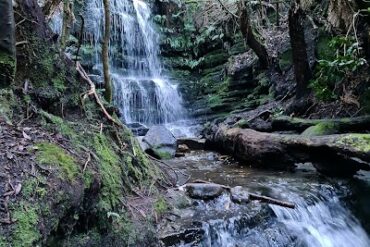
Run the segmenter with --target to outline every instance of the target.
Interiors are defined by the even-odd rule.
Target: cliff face
[[[177,81],[188,103],[188,108],[193,108],[194,116],[207,119],[224,116],[231,112],[247,111],[271,101],[282,99],[286,101],[281,107],[286,109],[290,99],[294,96],[295,81],[289,33],[288,18],[289,5],[276,5],[259,6],[259,4],[248,6],[252,25],[253,33],[266,48],[272,62],[268,70],[261,69],[256,55],[247,45],[241,34],[238,19],[237,4],[232,1],[223,1],[223,6],[217,1],[210,3],[197,3],[182,1],[157,1],[157,14],[155,18],[162,33],[162,55],[173,81]],[[321,108],[330,109],[332,104],[343,104],[344,108],[355,111],[356,105],[340,101],[345,92],[337,87],[352,88],[354,98],[359,96],[359,101],[366,109],[368,98],[368,93],[359,92],[367,85],[366,79],[353,88],[351,82],[359,73],[364,75],[364,71],[339,78],[325,80],[327,68],[323,68],[319,61],[334,61],[331,55],[342,45],[336,43],[347,29],[332,26],[335,30],[329,28],[331,19],[325,19],[330,8],[323,3],[307,2],[302,7],[308,17],[303,21],[309,63],[314,75],[310,88],[319,106],[312,109],[311,113],[318,112]],[[360,61],[361,57],[352,56],[349,60]],[[340,15],[335,11],[327,18]],[[343,110],[339,115],[346,115]],[[330,96],[328,92],[333,92]]]

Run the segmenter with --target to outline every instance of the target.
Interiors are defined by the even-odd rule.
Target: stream
[[[168,193],[175,207],[174,212],[177,216],[166,220],[162,227],[162,240],[165,246],[212,246],[216,247],[267,246],[320,246],[325,247],[370,246],[369,229],[369,223],[370,211],[367,207],[370,200],[366,198],[370,189],[370,174],[362,174],[353,179],[330,179],[320,176],[310,165],[302,164],[293,172],[262,171],[243,166],[227,157],[211,152],[201,151],[191,153],[184,157],[174,159],[169,162],[173,167],[189,174],[192,178],[180,177],[179,184],[200,179],[233,187],[240,186],[252,193],[260,194],[295,203],[296,209],[291,209],[273,205],[269,205],[254,201],[244,205],[235,204],[230,200],[230,196],[225,193],[215,199],[206,201],[189,199],[187,204],[183,202],[179,206],[180,196],[174,191]],[[358,220],[363,218],[364,222]]]

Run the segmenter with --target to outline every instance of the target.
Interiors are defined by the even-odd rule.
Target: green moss
[[[167,202],[164,197],[160,197],[155,201],[154,205],[154,209],[157,215],[162,215],[169,210],[170,207],[169,206]]]
[[[16,62],[15,58],[1,51],[0,52],[0,87],[7,87],[11,82],[14,78],[15,76]]]
[[[93,182],[94,177],[91,171],[87,169],[84,173],[83,175],[83,179],[85,188],[90,188]]]
[[[60,167],[64,175],[68,180],[72,181],[79,173],[79,169],[74,159],[71,155],[67,154],[65,150],[55,144],[46,142],[36,144],[36,150],[37,148],[36,158],[37,162],[41,164],[56,166]]]
[[[13,212],[13,219],[16,220],[15,228],[12,234],[12,245],[18,247],[25,247],[34,246],[33,244],[40,239],[41,235],[39,231],[37,226],[39,217],[38,216],[38,208],[25,202],[21,202],[17,208]]]
[[[38,187],[38,182],[36,178],[29,178],[23,183],[22,190],[22,194],[27,198],[32,197],[36,188]]]
[[[0,236],[0,247],[6,247],[10,245],[8,244],[6,238],[2,236]]]
[[[240,38],[239,39],[229,50],[228,53],[231,55],[235,55],[240,54],[246,52],[247,48],[245,44],[245,43],[244,39]]]
[[[329,121],[330,122],[323,122],[311,127],[307,128],[301,135],[306,137],[317,136],[327,135],[334,134],[338,131],[338,125],[334,123]]]
[[[216,53],[210,53],[205,56],[204,57],[204,61],[203,59],[202,66],[205,68],[209,68],[223,64],[227,62],[229,57],[229,55],[223,51],[221,50]]]
[[[102,183],[102,188],[100,206],[103,210],[109,211],[116,207],[119,203],[122,196],[123,187],[122,176],[122,170],[120,166],[120,160],[119,158],[112,148],[111,142],[102,134],[99,134],[94,137],[94,145],[96,153],[99,158],[99,171],[101,175]]]
[[[57,116],[51,114],[44,111],[40,111],[40,114],[45,118],[54,124],[59,132],[64,136],[68,138],[73,141],[77,141],[78,135],[74,129],[65,121],[61,118]]]
[[[343,145],[352,147],[353,148],[358,151],[363,152],[370,152],[370,134],[348,134],[350,135],[346,135],[338,140],[338,143]]]
[[[160,149],[155,149],[154,147],[153,151],[155,155],[156,156],[161,159],[163,160],[167,160],[172,158],[172,157],[171,153],[164,151]]]
[[[11,120],[13,117],[13,111],[16,105],[15,97],[12,91],[10,90],[5,89],[1,89],[0,92],[0,120],[2,119],[6,121],[10,125],[12,121]]]
[[[249,126],[250,126],[248,121],[244,119],[239,120],[236,124],[236,126],[243,129],[245,128],[249,128]]]

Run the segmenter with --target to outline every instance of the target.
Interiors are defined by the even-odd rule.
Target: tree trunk
[[[109,104],[112,100],[112,88],[109,69],[109,50],[110,30],[110,5],[109,0],[103,0],[104,5],[105,23],[105,28],[103,46],[102,50],[103,54],[102,58],[103,58],[104,81],[105,83],[105,98]]]
[[[266,48],[257,40],[253,32],[250,22],[247,8],[245,5],[244,1],[239,1],[238,5],[239,17],[239,23],[241,30],[242,33],[245,39],[247,44],[255,53],[258,56],[260,64],[262,68],[266,68],[268,67],[270,63],[270,59],[267,52]]]
[[[289,31],[292,50],[293,58],[293,63],[296,82],[296,98],[299,99],[303,98],[309,94],[309,90],[308,86],[310,81],[312,77],[312,72],[309,63],[307,53],[307,46],[305,41],[305,37],[303,24],[303,20],[305,15],[303,11],[300,6],[299,0],[295,0],[292,5],[289,11]]]
[[[0,0],[0,10],[1,8],[0,24],[1,29],[0,36],[0,87],[5,87],[9,86],[14,79],[16,66],[16,59],[15,36],[15,29],[14,14],[13,9],[12,0]]]
[[[65,52],[64,51],[66,47],[66,44],[70,34],[71,24],[73,20],[73,10],[72,3],[71,4],[70,0],[63,0],[63,23],[61,39],[60,40],[61,52]]]
[[[294,168],[296,163],[312,162],[319,172],[330,175],[350,176],[354,174],[359,170],[370,170],[370,134],[355,134],[333,135],[314,137],[305,137],[298,135],[289,135],[264,133],[248,129],[233,128],[229,129],[224,125],[220,125],[216,131],[208,138],[207,143],[211,148],[215,148],[232,155],[236,158],[244,162],[244,165],[287,170]]]

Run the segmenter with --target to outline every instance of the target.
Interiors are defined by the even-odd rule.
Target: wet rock
[[[196,244],[199,244],[201,240],[205,233],[205,230],[201,228],[203,227],[200,224],[199,226],[195,226],[186,228],[184,230],[184,226],[179,227],[178,231],[173,231],[169,233],[161,235],[160,239],[164,246],[176,246],[179,244],[184,243],[190,246],[199,246]]]
[[[190,151],[189,147],[185,144],[180,144],[178,147],[178,152],[182,153],[186,153]]]
[[[154,126],[149,129],[149,130],[143,139],[143,143],[144,141],[148,146],[148,148],[144,150],[150,154],[160,159],[169,159],[175,157],[176,152],[177,148],[177,140],[169,130],[163,126]]]
[[[191,150],[204,150],[205,146],[205,145],[206,140],[204,139],[185,138],[183,139],[179,139],[178,142],[180,148],[180,145],[185,145]]]
[[[219,196],[224,192],[224,188],[221,185],[209,183],[202,184],[204,183],[191,183],[186,185],[186,191],[189,197],[196,199],[208,200],[213,199]]]
[[[231,196],[231,200],[235,203],[242,204],[247,203],[251,200],[249,200],[249,195],[248,191],[243,188],[244,187],[238,186],[233,188],[230,191]]]
[[[175,157],[185,157],[185,153],[180,152],[176,152]]]
[[[168,195],[168,199],[171,205],[173,205],[174,208],[179,209],[184,209],[190,207],[192,204],[192,200],[185,195],[184,191],[170,189],[167,191]]]
[[[139,123],[131,123],[127,125],[129,129],[130,128],[131,129],[134,134],[134,135],[139,136],[145,136],[149,130],[149,128],[143,124]]]

